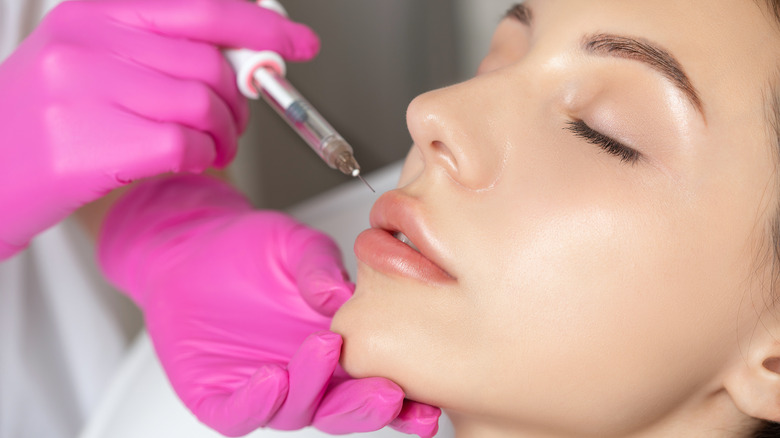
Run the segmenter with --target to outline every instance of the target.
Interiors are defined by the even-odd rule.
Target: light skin
[[[443,407],[452,419],[459,437],[596,437],[745,436],[759,418],[780,421],[780,310],[772,306],[775,277],[770,227],[778,208],[777,156],[767,123],[766,89],[777,68],[780,34],[766,12],[753,1],[529,0],[530,18],[514,13],[499,24],[490,51],[474,79],[417,97],[408,108],[408,127],[414,141],[397,190],[383,197],[372,212],[372,224],[389,232],[403,231],[440,270],[384,242],[373,246],[368,233],[355,243],[359,262],[356,295],[339,311],[331,327],[346,339],[341,363],[354,377],[383,376],[396,381],[412,399]],[[690,82],[688,90],[661,67],[632,57],[613,46],[630,38],[666,53]],[[613,52],[593,49],[593,42],[612,47]]]

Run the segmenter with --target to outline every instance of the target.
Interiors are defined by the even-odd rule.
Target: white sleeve
[[[27,250],[0,264],[0,438],[36,437],[71,438],[76,435],[93,410],[125,352],[130,339],[141,327],[140,315],[128,300],[108,286],[96,268],[93,245],[77,224],[67,220],[36,237]],[[0,60],[5,59],[34,28],[58,0],[1,0],[0,5]]]
[[[2,0],[0,3],[0,60],[4,60],[18,45],[37,25],[46,13],[62,0]]]
[[[34,437],[71,438],[76,435],[97,404],[125,353],[130,340],[140,328],[140,314],[129,301],[106,284],[96,267],[92,243],[77,223],[67,220],[36,237],[27,250],[0,264],[0,438]]]

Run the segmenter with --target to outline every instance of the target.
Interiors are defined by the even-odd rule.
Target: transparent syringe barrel
[[[345,154],[351,155],[353,151],[351,147],[335,130],[285,78],[273,70],[261,68],[254,75],[257,87],[265,101],[280,115],[331,168],[338,169],[347,174],[342,168]]]

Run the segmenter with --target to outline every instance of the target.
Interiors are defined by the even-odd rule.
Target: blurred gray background
[[[310,25],[321,37],[322,49],[318,58],[308,64],[288,64],[288,78],[354,147],[356,156],[366,174],[403,158],[411,145],[405,122],[407,104],[420,93],[472,77],[488,48],[493,31],[503,14],[517,0],[281,0],[292,18]],[[328,168],[263,101],[252,102],[252,121],[242,139],[237,160],[230,169],[236,183],[258,207],[283,209],[349,180],[346,176]]]

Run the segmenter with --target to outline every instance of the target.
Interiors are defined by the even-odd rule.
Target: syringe
[[[231,49],[224,52],[236,72],[239,89],[247,98],[256,99],[262,96],[267,103],[288,123],[328,166],[350,176],[360,178],[373,192],[374,190],[362,176],[360,166],[354,157],[354,150],[342,137],[285,78],[286,65],[283,59],[277,53],[269,51],[257,52],[245,49]],[[261,0],[257,4],[285,15],[284,9],[274,0]]]

